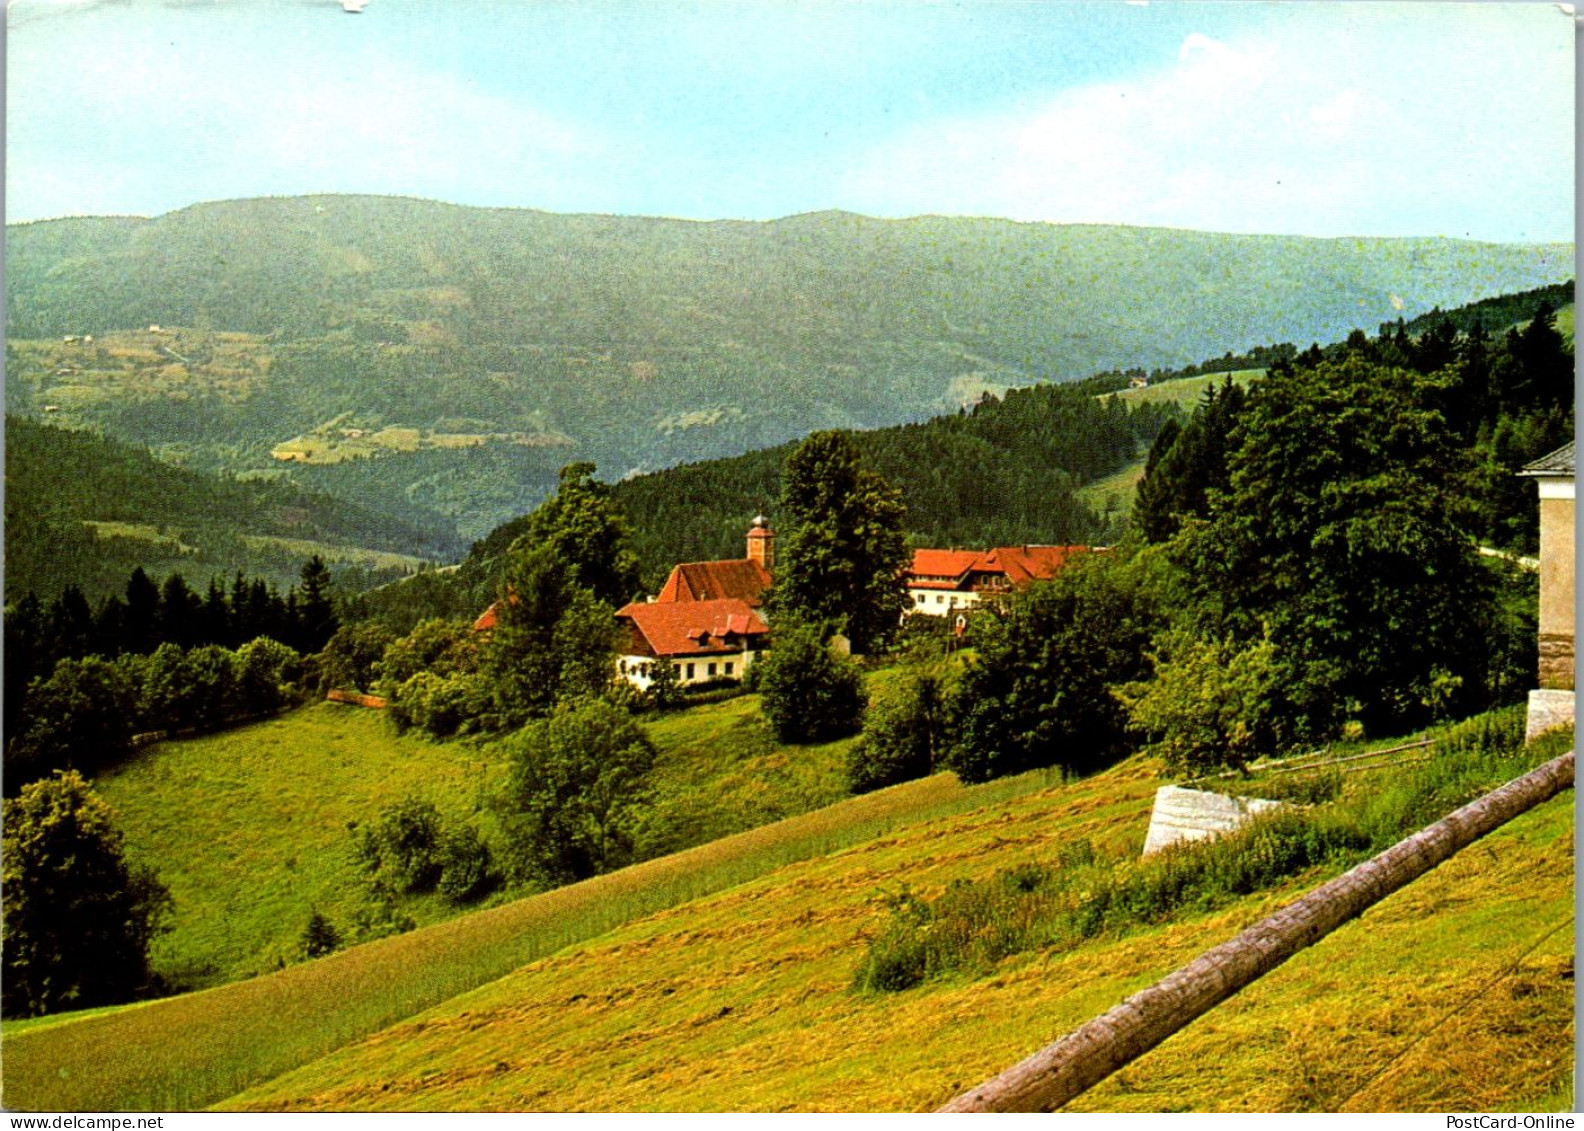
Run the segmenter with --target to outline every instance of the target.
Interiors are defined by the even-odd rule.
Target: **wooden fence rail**
[[[1489,793],[1313,891],[1188,964],[999,1075],[962,1094],[938,1110],[945,1112],[1053,1111],[1157,1045],[1201,1015],[1380,900],[1418,878],[1472,842],[1574,784],[1574,754],[1570,752]]]

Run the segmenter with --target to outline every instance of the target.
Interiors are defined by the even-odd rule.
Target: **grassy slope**
[[[1064,842],[1088,836],[1099,850],[1140,847],[1155,781],[1146,764],[1134,762],[1099,777],[906,830],[631,925],[533,965],[235,1098],[221,1106],[270,1109],[910,1110],[935,1106],[1180,965],[1318,881],[1315,872],[1216,914],[1056,953],[1013,957],[984,977],[931,984],[896,996],[857,995],[848,988],[866,937],[885,917],[876,897],[906,883],[925,893],[1027,859],[1049,859]],[[1571,1064],[1571,933],[1545,933],[1571,916],[1571,798],[1560,799],[1516,822],[1379,907],[1176,1037],[1081,1102],[1093,1108],[1270,1110],[1333,1106],[1472,1109],[1563,1100]],[[1486,989],[1474,1007],[1459,1008],[1476,988]]]
[[[448,819],[468,818],[495,785],[500,767],[478,748],[395,736],[380,713],[323,703],[271,720],[211,736],[157,745],[95,783],[101,794],[116,809],[132,860],[153,867],[175,896],[173,930],[155,942],[154,968],[180,987],[199,987],[264,972],[279,965],[292,951],[315,907],[344,930],[363,895],[350,854],[349,822],[366,820],[410,793],[434,801]],[[407,911],[424,924],[452,914],[439,900],[411,902]]]
[[[408,794],[433,800],[449,821],[473,820],[489,839],[497,834],[487,802],[503,781],[504,768],[490,745],[466,742],[432,743],[413,735],[398,737],[379,713],[321,703],[277,719],[199,739],[161,744],[98,781],[99,792],[117,809],[132,859],[154,868],[175,895],[174,929],[154,944],[155,969],[179,988],[199,988],[264,972],[295,958],[301,931],[315,908],[345,932],[364,899],[360,873],[350,855],[349,823],[366,821]],[[847,795],[843,768],[850,740],[793,749],[778,745],[759,714],[757,696],[746,696],[685,711],[645,724],[658,747],[654,807],[638,838],[641,856],[657,856],[831,804]],[[460,910],[430,895],[405,899],[403,907],[421,926],[455,916]]]
[[[1049,775],[1035,774],[966,789],[949,774],[912,782],[544,894],[355,948],[248,981],[57,1023],[5,1027],[4,1102],[13,1110],[183,1110],[210,1104],[563,948],[661,909],[748,881],[778,867],[880,837],[903,825],[990,805],[1049,784]]]

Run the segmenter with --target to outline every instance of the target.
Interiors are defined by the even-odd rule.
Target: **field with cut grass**
[[[784,865],[886,837],[899,828],[997,804],[1053,784],[1051,774],[1037,773],[966,788],[948,774],[884,790],[604,876],[293,966],[263,977],[121,1009],[5,1026],[4,1103],[18,1110],[182,1110],[209,1105],[545,956],[645,915],[752,880]]]
[[[1017,1060],[1335,873],[1340,863],[1309,867],[1262,891],[1058,945],[1024,949],[893,994],[855,989],[854,978],[904,893],[933,900],[959,880],[979,886],[1012,867],[1063,868],[1076,847],[1127,872],[1143,841],[1159,767],[1141,757],[1081,782],[1037,774],[965,789],[948,774],[910,783],[570,886],[227,986],[96,1015],[6,1027],[5,1100],[13,1109],[92,1110],[193,1107],[338,1110],[905,1110],[931,1107]],[[1226,1004],[1079,1102],[1099,1110],[1564,1107],[1571,1101],[1571,802],[1566,796],[1512,823]],[[742,699],[664,721],[673,753],[727,725]],[[1438,779],[1462,785],[1518,763],[1477,757]],[[1347,774],[1342,792],[1365,799],[1392,794],[1378,774]]]
[[[221,1107],[260,1110],[918,1110],[936,1106],[1140,989],[1335,873],[1319,866],[1206,914],[1189,911],[1171,924],[1106,933],[1083,945],[1016,953],[993,965],[892,994],[854,991],[854,973],[904,888],[931,897],[958,880],[979,883],[1011,865],[1055,862],[1068,847],[1086,840],[1097,855],[1138,853],[1156,780],[1149,762],[1135,760],[1102,775],[905,829],[626,926],[532,965],[224,1102]],[[1564,1107],[1571,1101],[1572,798],[1563,796],[1514,822],[1379,906],[1183,1032],[1073,1106],[1090,1110],[1396,1110]]]

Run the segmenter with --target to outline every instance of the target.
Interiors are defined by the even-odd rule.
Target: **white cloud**
[[[994,114],[929,123],[895,137],[852,170],[842,186],[843,206],[895,215],[929,212],[968,213],[1060,222],[1123,222],[1238,231],[1277,231],[1332,235],[1411,231],[1490,238],[1571,238],[1571,55],[1565,48],[1545,55],[1488,38],[1504,28],[1419,28],[1428,33],[1408,42],[1375,25],[1355,29],[1333,19],[1330,32],[1223,41],[1195,32],[1184,37],[1174,59],[1142,78],[1070,89],[1039,103]]]

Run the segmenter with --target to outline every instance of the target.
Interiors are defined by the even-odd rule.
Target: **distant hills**
[[[1330,341],[1351,329],[1569,278],[1572,245],[1505,246],[1436,239],[1318,239],[931,217],[893,222],[828,212],[763,223],[707,223],[466,208],[407,199],[327,196],[210,203],[149,220],[89,217],[7,227],[7,410],[97,428],[199,471],[273,473],[422,527],[440,520],[470,540],[532,507],[553,485],[556,468],[575,459],[594,460],[604,478],[776,445],[822,427],[874,428],[922,419],[1016,386],[1073,379],[1113,367],[1172,367],[1260,343]]]
[[[445,560],[461,549],[443,529],[417,529],[379,513],[283,481],[243,482],[169,466],[144,451],[84,431],[71,431],[8,415],[6,419],[5,594],[8,602],[30,592],[47,599],[75,584],[93,597],[122,590],[133,567],[142,566],[156,577],[179,571],[198,590],[211,578],[238,569],[286,587],[297,582],[302,561],[317,552],[331,562],[336,573],[361,570],[371,580],[405,575],[425,560]]]

